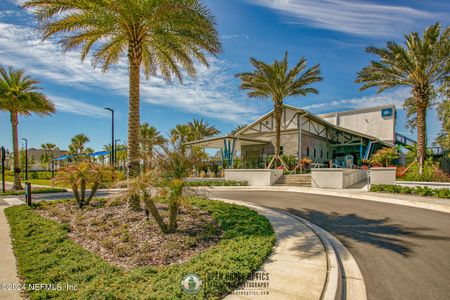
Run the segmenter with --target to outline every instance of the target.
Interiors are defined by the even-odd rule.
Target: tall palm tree
[[[288,53],[286,52],[283,60],[276,60],[271,64],[265,63],[254,58],[250,58],[250,62],[255,69],[253,72],[241,73],[236,75],[241,81],[240,89],[249,90],[248,96],[254,98],[270,98],[274,106],[274,114],[276,129],[275,154],[272,162],[277,160],[284,164],[280,157],[280,142],[281,120],[284,101],[286,98],[296,96],[306,96],[309,94],[318,94],[318,90],[309,86],[312,84],[321,81],[320,70],[320,66],[316,65],[308,69],[306,58],[302,57],[296,65],[290,69],[288,62]],[[272,166],[269,163],[269,168]]]
[[[55,105],[43,94],[37,91],[40,89],[36,86],[39,82],[26,75],[23,70],[14,70],[11,66],[6,69],[0,66],[0,111],[5,111],[10,113],[10,121],[12,126],[13,148],[14,179],[13,190],[17,190],[22,189],[20,178],[20,165],[19,156],[18,131],[19,115],[28,116],[35,113],[41,116],[49,115],[55,112]]]
[[[188,122],[188,124],[191,128],[192,133],[193,137],[195,140],[199,140],[204,138],[213,136],[220,133],[221,132],[214,127],[216,126],[211,125],[206,121],[202,119],[196,119],[194,118],[192,122]]]
[[[183,83],[183,68],[190,77],[196,76],[195,59],[204,65],[208,65],[206,53],[217,54],[222,50],[214,18],[209,9],[198,0],[162,0],[158,1],[142,0],[67,0],[63,1],[47,0],[30,0],[24,3],[24,7],[33,9],[42,26],[43,38],[47,39],[53,35],[64,36],[60,41],[64,51],[80,48],[83,61],[92,50],[93,64],[102,66],[103,71],[107,71],[110,66],[118,62],[123,54],[128,57],[129,73],[128,153],[129,164],[128,175],[133,177],[139,173],[140,81],[141,68],[147,77],[159,74],[168,82],[174,76]]]
[[[142,157],[144,161],[144,171],[149,171],[152,166],[153,154],[155,146],[160,146],[166,143],[167,141],[155,127],[150,126],[148,122],[141,124],[140,133]]]
[[[54,157],[54,152],[60,149],[54,144],[52,143],[44,143],[46,144],[41,144],[41,148],[44,152],[44,153],[41,157],[41,163],[45,163],[46,164],[48,169],[50,169],[50,163],[51,161]]]
[[[407,109],[415,113],[417,129],[417,140],[418,144],[417,159],[419,163],[419,174],[423,173],[423,164],[426,153],[426,112],[432,103],[433,97],[441,84],[449,81],[450,61],[450,45],[449,41],[450,33],[450,26],[441,32],[441,25],[437,23],[425,29],[422,38],[416,31],[405,36],[405,46],[392,42],[388,42],[385,49],[371,46],[366,48],[367,52],[378,56],[380,61],[371,61],[370,65],[362,69],[357,76],[356,83],[362,83],[361,90],[365,90],[372,87],[377,87],[377,94],[387,89],[405,86],[411,89],[412,97],[407,103]]]
[[[71,143],[69,146],[69,154],[74,155],[75,155],[75,160],[80,157],[86,154],[85,152],[86,152],[85,144],[89,142],[91,140],[84,134],[77,134],[71,139]]]

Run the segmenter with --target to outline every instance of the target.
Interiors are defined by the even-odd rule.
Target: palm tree
[[[26,75],[23,70],[14,70],[11,66],[6,70],[0,66],[0,111],[5,111],[10,113],[10,121],[12,126],[13,148],[14,179],[13,190],[17,190],[22,189],[20,178],[20,165],[19,156],[18,131],[19,115],[28,116],[35,113],[41,116],[49,115],[55,112],[55,106],[45,95],[37,91],[40,89],[36,86],[39,82]]]
[[[77,134],[71,139],[71,143],[69,146],[69,152],[71,155],[75,155],[75,159],[76,161],[76,156],[81,156],[85,154],[86,154],[85,144],[89,142],[91,140],[84,134]]]
[[[140,131],[141,147],[142,153],[142,157],[144,161],[144,171],[150,170],[152,166],[153,155],[154,147],[156,146],[160,146],[166,143],[167,141],[155,127],[150,126],[148,122],[141,124]]]
[[[193,139],[198,140],[200,140],[204,138],[209,137],[216,135],[220,133],[221,132],[214,127],[216,126],[211,125],[207,122],[202,119],[198,120],[199,119],[193,119],[193,121],[188,123],[188,124],[191,128]]]
[[[251,63],[255,69],[253,72],[242,73],[235,76],[241,79],[240,89],[249,90],[248,97],[267,98],[272,99],[274,107],[274,114],[276,129],[275,154],[273,159],[267,168],[270,168],[273,162],[277,160],[284,164],[280,157],[280,140],[281,120],[284,102],[285,98],[296,96],[306,96],[309,94],[318,94],[318,90],[309,86],[312,84],[321,81],[320,72],[320,66],[316,65],[308,69],[306,58],[302,57],[298,63],[293,68],[289,69],[288,58],[287,51],[282,61],[276,60],[271,64],[267,64],[254,58],[249,58]]]
[[[170,131],[170,139],[171,143],[179,147],[181,152],[185,153],[186,148],[185,143],[188,142],[193,141],[195,140],[194,135],[190,126],[186,124],[177,124],[175,128]]]
[[[417,159],[419,163],[419,174],[423,174],[423,164],[426,153],[426,112],[432,103],[433,97],[441,84],[449,81],[450,59],[449,55],[450,47],[449,39],[450,35],[450,26],[441,33],[441,25],[437,23],[425,29],[422,38],[416,31],[405,36],[405,46],[392,42],[388,42],[385,49],[371,46],[366,48],[367,52],[378,56],[380,61],[371,61],[370,65],[362,69],[357,76],[356,83],[362,83],[361,90],[365,90],[372,87],[378,87],[377,94],[387,89],[405,86],[411,89],[412,97],[406,104],[408,109],[415,114],[417,129],[417,140],[418,144]]]
[[[195,59],[208,67],[206,52],[215,55],[222,51],[214,18],[209,9],[198,0],[163,0],[159,1],[137,0],[92,0],[88,1],[70,0],[63,1],[45,0],[29,0],[22,6],[32,9],[40,22],[44,40],[56,35],[64,36],[60,41],[64,51],[80,48],[83,61],[92,50],[93,65],[102,65],[103,71],[107,71],[111,65],[118,63],[122,55],[126,55],[128,59],[129,73],[128,153],[129,164],[128,176],[136,176],[139,172],[140,83],[140,74],[141,68],[147,78],[159,74],[168,82],[174,75],[182,84],[183,80],[182,68],[191,77],[196,77]]]
[[[53,158],[54,152],[60,149],[54,144],[52,143],[44,143],[46,144],[41,144],[41,148],[43,149],[44,153],[41,157],[41,163],[45,163],[46,164],[48,169],[50,169],[50,165],[49,165]]]
[[[247,127],[247,124],[239,124],[241,125],[237,125],[231,132],[232,135],[233,133],[233,135],[240,131],[246,127]]]

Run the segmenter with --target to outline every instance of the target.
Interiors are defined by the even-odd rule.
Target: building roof
[[[238,147],[241,145],[258,145],[270,143],[270,140],[240,137],[233,135],[227,135],[225,136],[221,136],[200,140],[185,143],[186,146],[193,146],[191,145],[201,146],[207,148],[223,148],[224,144],[224,140],[228,140],[231,141],[235,140],[235,146]]]
[[[359,109],[351,110],[337,112],[333,112],[322,114],[317,115],[322,118],[327,117],[329,117],[337,114],[342,115],[347,115],[356,114],[374,111],[378,111],[382,109],[391,108],[396,109],[395,105],[391,104],[387,105],[384,105],[372,107],[363,108]]]

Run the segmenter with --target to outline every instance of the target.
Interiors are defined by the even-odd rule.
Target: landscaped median
[[[415,194],[420,196],[429,197],[450,198],[450,188],[434,188],[418,186],[416,187],[412,187],[397,185],[377,185],[373,184],[369,187],[371,192],[381,192],[401,194]]]
[[[58,188],[33,188],[32,191],[33,194],[39,194],[54,193],[67,192],[67,190],[66,189]],[[12,191],[0,192],[0,196],[9,196],[24,195],[26,191],[22,190],[18,190],[20,191]]]
[[[262,265],[271,252],[276,237],[269,221],[251,209],[218,201],[213,201],[197,198],[188,198],[189,207],[180,212],[179,231],[166,236],[170,243],[164,240],[157,240],[153,231],[156,227],[153,218],[134,220],[136,212],[125,215],[117,214],[125,203],[97,199],[82,210],[77,210],[74,201],[43,202],[32,208],[23,205],[10,207],[5,210],[11,229],[12,241],[18,265],[19,274],[23,281],[27,295],[32,299],[54,298],[75,299],[140,299],[144,298],[171,299],[218,299],[234,290]],[[196,274],[203,282],[202,288],[195,294],[190,294],[182,288],[181,282],[187,274]],[[205,222],[197,222],[196,226],[187,226],[189,222],[195,222],[191,216],[202,218]],[[161,202],[158,207],[166,218],[167,211]],[[151,252],[162,259],[158,262],[152,259]],[[49,288],[43,288],[38,284],[54,284]],[[146,244],[140,243],[142,239],[147,240]],[[127,260],[130,255],[133,259]]]

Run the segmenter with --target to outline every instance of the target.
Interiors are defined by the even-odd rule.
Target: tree
[[[72,164],[60,169],[57,173],[56,177],[53,180],[55,184],[60,184],[66,186],[70,186],[80,209],[89,204],[95,195],[101,183],[104,184],[112,181],[112,168],[109,166],[96,165],[91,162],[82,162],[80,163]],[[91,186],[91,190],[89,195],[86,199],[86,189]]]
[[[34,80],[22,70],[16,70],[9,66],[7,70],[0,66],[0,111],[10,112],[10,120],[12,127],[13,149],[14,179],[13,190],[18,190],[22,189],[20,178],[20,165],[19,156],[18,133],[19,116],[29,116],[33,113],[43,116],[49,115],[55,112],[55,105],[43,94],[37,91],[40,89],[37,87],[38,81]]]
[[[387,89],[405,86],[411,89],[412,97],[405,103],[410,115],[414,115],[415,121],[413,121],[417,127],[417,140],[418,144],[417,159],[419,163],[419,174],[423,173],[423,164],[426,153],[426,114],[433,102],[433,97],[443,84],[449,81],[450,59],[450,45],[449,41],[450,27],[446,28],[441,34],[441,25],[437,23],[425,29],[422,38],[416,31],[405,36],[405,46],[392,42],[388,42],[385,49],[371,46],[366,48],[367,52],[378,56],[380,61],[371,61],[370,65],[358,72],[356,83],[362,83],[361,90],[365,90],[372,87],[377,87],[377,94]]]
[[[240,131],[246,127],[247,127],[247,124],[239,124],[241,125],[237,125],[231,132],[232,135],[233,133],[233,135]]]
[[[250,62],[255,69],[253,72],[241,73],[235,76],[241,79],[240,89],[244,90],[250,90],[247,95],[252,98],[268,98],[272,100],[274,107],[274,115],[276,126],[276,135],[274,160],[277,160],[283,163],[280,157],[280,142],[281,120],[284,102],[285,98],[296,96],[306,96],[309,94],[318,94],[318,90],[309,86],[312,84],[321,81],[319,64],[307,69],[307,60],[303,56],[300,60],[293,68],[289,69],[288,58],[287,51],[282,61],[276,60],[271,64],[268,64],[250,57]],[[269,164],[269,168],[272,166]]]
[[[167,142],[165,138],[161,134],[154,126],[150,126],[149,123],[142,123],[140,129],[141,149],[142,157],[144,164],[144,171],[148,171],[152,169],[152,164],[154,148],[156,146],[160,146]]]
[[[183,80],[182,68],[191,77],[196,77],[195,59],[208,67],[206,52],[215,55],[221,52],[221,48],[214,18],[209,9],[198,0],[162,0],[158,1],[140,0],[81,0],[56,1],[52,0],[30,0],[24,3],[24,8],[32,8],[40,23],[44,39],[63,34],[60,42],[64,51],[80,48],[83,61],[91,51],[94,66],[101,65],[104,72],[112,65],[118,63],[122,55],[127,54],[129,70],[129,104],[128,127],[128,156],[129,162],[128,175],[132,177],[138,175],[140,155],[139,151],[140,105],[140,74],[141,68],[147,78],[159,74],[168,82],[174,75],[182,84]]]
[[[193,119],[193,121],[188,123],[192,133],[192,138],[195,140],[199,140],[216,135],[220,133],[221,132],[214,127],[216,126],[211,125],[207,122],[202,119],[198,120],[199,119]]]
[[[60,149],[54,144],[52,143],[44,143],[46,144],[41,144],[41,149],[45,152],[41,155],[40,160],[41,164],[43,164],[48,168],[46,169],[50,169],[50,164],[54,157],[54,152]]]
[[[170,139],[171,143],[179,147],[182,152],[185,152],[186,148],[185,143],[195,140],[194,135],[192,131],[192,128],[187,124],[177,124],[175,128],[170,131]]]
[[[91,140],[84,134],[77,134],[71,139],[71,143],[69,146],[69,153],[70,155],[74,155],[75,160],[78,160],[79,157],[83,157],[86,153],[86,151],[85,144],[89,142]]]

